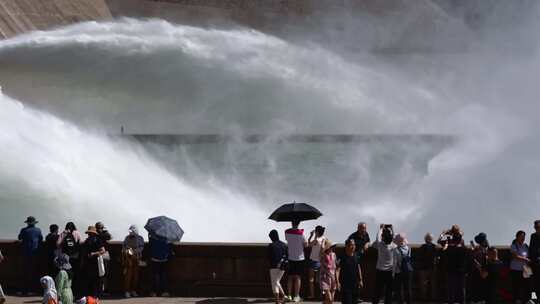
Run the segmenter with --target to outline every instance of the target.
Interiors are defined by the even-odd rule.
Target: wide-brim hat
[[[96,234],[96,235],[98,234],[97,230],[95,226],[89,226],[86,232],[84,233],[89,234]]]
[[[35,217],[31,216],[29,216],[24,223],[30,224],[34,224],[38,223],[38,222]]]
[[[484,233],[482,232],[480,233],[474,237],[475,242],[479,244],[481,244],[487,241],[487,235]]]
[[[323,245],[323,250],[325,251],[329,249],[333,248],[338,245],[336,244],[338,243],[335,243],[328,239],[326,239]]]

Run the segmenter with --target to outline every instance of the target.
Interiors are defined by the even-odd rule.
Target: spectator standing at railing
[[[364,222],[360,222],[357,226],[357,231],[353,232],[347,239],[353,239],[355,242],[355,246],[356,250],[355,254],[358,260],[358,263],[361,263],[361,260],[365,253],[369,247],[370,243],[370,239],[369,235],[367,231],[367,224]]]
[[[101,240],[98,236],[98,232],[94,226],[89,226],[86,232],[88,236],[84,243],[83,248],[84,267],[83,269],[85,276],[86,294],[97,298],[101,297],[102,292],[100,274],[98,268],[98,259],[106,252],[103,244]]]
[[[66,223],[64,231],[60,235],[57,241],[57,246],[63,254],[69,255],[69,262],[71,266],[72,282],[73,283],[72,288],[74,293],[77,297],[82,295],[81,293],[82,275],[80,270],[81,266],[81,262],[82,236],[73,222]]]
[[[433,243],[433,234],[427,233],[424,238],[425,243],[419,247],[417,259],[415,256],[416,265],[419,275],[420,291],[422,299],[427,300],[435,300],[437,296],[437,288],[438,284],[437,275],[437,266],[439,258],[439,249],[436,244]]]
[[[411,285],[413,270],[411,256],[411,250],[403,233],[400,233],[395,236],[394,241],[397,247],[393,251],[394,257],[394,268],[393,266],[395,292],[398,303],[400,304],[404,303],[411,304]]]
[[[471,267],[471,298],[472,302],[481,302],[486,301],[487,295],[487,280],[481,276],[481,272],[485,267],[487,263],[487,257],[489,245],[486,234],[482,232],[475,236],[473,243],[471,240],[472,253],[471,251],[472,262],[474,267]]]
[[[168,282],[167,278],[168,274],[168,266],[170,258],[172,257],[174,253],[172,244],[166,239],[149,233],[149,243],[153,281],[153,290],[150,295],[154,297],[159,294],[163,297],[169,297],[168,288]]]
[[[465,246],[463,240],[463,234],[458,225],[453,225],[451,229],[443,231],[443,232],[439,238],[439,243],[443,246],[442,253],[446,262],[447,286],[447,303],[456,303],[465,304],[465,285],[469,259],[468,250]]]
[[[486,281],[486,304],[496,304],[501,302],[498,292],[499,284],[501,273],[503,267],[503,263],[499,260],[498,255],[497,249],[493,247],[489,247],[487,252],[488,254],[487,263],[482,271],[482,276]]]
[[[287,265],[288,261],[287,250],[287,246],[284,242],[280,241],[279,236],[277,230],[270,230],[269,237],[272,241],[268,247],[268,253],[270,268],[269,272],[272,291],[274,295],[276,304],[280,304],[284,301],[286,296],[281,284],[281,280],[285,272]]]
[[[30,293],[29,291],[33,290],[39,277],[37,271],[39,267],[38,262],[40,245],[43,241],[43,237],[40,229],[36,227],[37,221],[34,216],[29,216],[25,222],[28,225],[20,231],[18,238],[22,245],[23,255],[23,272],[25,281],[23,286],[24,286],[22,291],[26,293]]]
[[[138,228],[134,225],[129,226],[129,234],[125,237],[122,248],[122,260],[124,283],[125,298],[133,297],[137,297],[138,295],[137,291],[139,283],[139,263],[142,258],[142,253],[144,249],[144,241],[143,237],[139,235]]]
[[[514,303],[520,302],[523,303],[527,303],[530,299],[530,295],[529,278],[526,278],[528,265],[530,261],[528,257],[529,248],[525,241],[526,233],[520,230],[516,234],[516,238],[512,241],[510,252],[511,250],[512,257],[510,265],[510,272],[512,284],[512,294]]]
[[[337,288],[341,295],[341,300],[342,304],[356,304],[358,301],[359,290],[363,287],[363,279],[362,272],[356,254],[355,242],[354,239],[349,239],[345,241],[345,251],[338,261],[336,273],[338,280]]]
[[[49,226],[49,234],[45,238],[45,246],[47,257],[47,274],[52,277],[55,277],[58,271],[54,261],[56,257],[58,252],[57,245],[57,241],[59,237],[59,228],[57,224],[53,224]]]
[[[319,272],[321,265],[320,261],[321,249],[326,239],[324,235],[325,227],[319,225],[315,227],[315,230],[311,231],[310,235],[308,239],[309,246],[311,250],[309,261],[308,279],[309,287],[309,299],[315,299],[315,282],[319,276]]]
[[[292,221],[292,228],[285,230],[285,237],[287,241],[288,249],[289,266],[288,275],[288,292],[290,297],[292,297],[292,301],[297,302],[301,301],[299,293],[301,288],[301,278],[305,272],[305,260],[304,249],[309,245],[304,235],[304,230],[298,228],[301,221]]]
[[[378,304],[381,297],[384,292],[384,304],[391,304],[392,300],[393,284],[394,256],[394,250],[396,246],[393,242],[394,235],[392,225],[387,225],[381,224],[375,241],[372,246],[374,248],[378,250],[378,255],[376,265],[375,292],[374,290],[372,304]]]
[[[537,299],[540,298],[540,220],[536,220],[534,223],[535,232],[531,234],[529,246],[529,258],[531,262],[531,266],[533,271],[533,291],[535,292]],[[536,301],[539,303],[539,300]]]

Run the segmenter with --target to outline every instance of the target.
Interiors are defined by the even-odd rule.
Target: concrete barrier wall
[[[43,30],[58,26],[69,24],[82,21],[108,19],[112,18],[109,9],[103,0],[0,0],[0,39],[14,36],[21,33],[36,30]]]
[[[175,256],[170,263],[170,288],[173,295],[191,297],[209,297],[213,296],[234,297],[271,297],[269,282],[267,252],[267,244],[236,244],[196,243],[184,243],[175,247]],[[0,283],[9,291],[17,290],[22,285],[22,262],[19,244],[13,241],[2,241],[0,245],[0,249],[6,257],[5,263],[0,265]],[[112,258],[109,285],[109,292],[118,293],[122,291],[122,282],[121,267],[119,261],[121,247],[120,243],[112,243],[109,249]],[[365,283],[365,287],[362,293],[364,298],[369,298],[373,289],[376,255],[375,249],[369,249],[363,264]],[[150,269],[146,267],[142,269],[141,293],[147,295],[150,291]],[[441,296],[445,294],[444,281],[444,270],[439,271],[440,286],[439,291]],[[502,261],[507,261],[510,256],[508,248],[500,248],[500,254]],[[43,253],[41,260],[40,273],[44,274],[46,270],[46,257]],[[413,294],[418,295],[417,273],[413,285]],[[504,278],[502,286],[509,286],[508,279]],[[417,252],[417,247],[413,245],[413,259]],[[336,252],[341,253],[344,248],[338,247]]]

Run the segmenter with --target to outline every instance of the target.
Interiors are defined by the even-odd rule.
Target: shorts
[[[309,263],[309,268],[314,271],[319,271],[321,265],[319,261],[311,260],[310,258]]]
[[[298,275],[300,276],[304,274],[305,270],[305,262],[304,260],[300,261],[291,261],[290,259],[289,264],[288,275]]]

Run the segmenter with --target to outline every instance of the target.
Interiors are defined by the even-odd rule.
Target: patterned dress
[[[336,254],[333,252],[321,255],[320,281],[320,287],[323,292],[328,291],[335,291],[337,287],[336,276]]]

